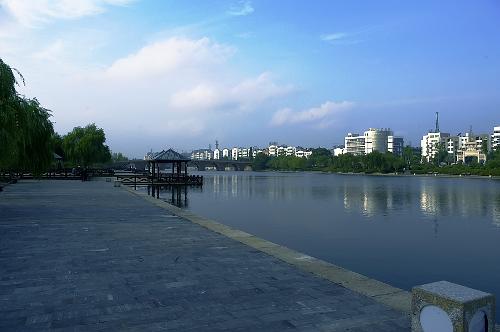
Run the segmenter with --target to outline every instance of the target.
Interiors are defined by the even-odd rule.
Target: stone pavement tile
[[[367,330],[402,331],[409,330],[409,320],[407,316],[357,293],[298,269],[269,255],[179,217],[133,194],[104,182],[52,181],[28,181],[9,186],[0,195],[0,316],[0,331],[280,331],[284,330],[315,331]]]

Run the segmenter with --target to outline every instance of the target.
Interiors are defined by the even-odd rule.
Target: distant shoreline
[[[368,176],[393,177],[427,177],[450,178],[477,179],[483,179],[500,180],[500,176],[492,176],[470,175],[464,175],[442,174],[418,174],[410,173],[412,174],[392,173],[365,173],[361,172],[357,173],[353,172],[339,172],[316,170],[299,170],[295,171],[289,170],[259,170],[258,172],[268,172],[291,173],[315,173],[332,174],[345,175]]]
[[[365,173],[335,172],[326,172],[331,173],[342,175],[354,175],[377,176],[381,176],[404,177],[430,177],[449,178],[453,178],[476,179],[485,179],[500,180],[500,176],[492,176],[470,175],[464,175],[442,174],[413,174],[415,173],[410,174],[390,173],[373,173],[369,174]]]

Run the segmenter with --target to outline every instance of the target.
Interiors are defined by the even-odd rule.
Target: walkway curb
[[[122,187],[131,193],[144,199],[159,207],[163,208],[176,215],[206,228],[220,234],[249,246],[283,261],[301,270],[309,272],[327,280],[370,298],[391,308],[405,313],[410,314],[411,310],[411,293],[379,281],[302,253],[260,238],[240,230],[237,230],[212,220],[200,216],[172,205],[164,201],[136,191],[132,188],[124,186]]]

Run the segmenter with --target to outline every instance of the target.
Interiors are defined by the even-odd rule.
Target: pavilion
[[[203,185],[203,176],[189,176],[187,172],[187,164],[191,159],[185,157],[170,148],[168,150],[155,153],[148,153],[145,158],[148,163],[148,175],[151,181],[151,184],[164,185]],[[161,172],[163,164],[171,164],[171,173]]]

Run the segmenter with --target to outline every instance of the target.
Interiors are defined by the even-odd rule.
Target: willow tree
[[[63,138],[63,149],[66,155],[66,158],[76,166],[77,165],[87,167],[97,163],[104,163],[110,161],[111,157],[110,149],[105,143],[106,139],[103,129],[99,128],[94,124],[90,124],[85,127],[76,127]]]
[[[17,83],[14,71],[18,73],[20,78],[24,81],[23,77],[17,71],[6,64],[0,59],[0,169],[7,170],[13,169],[17,170],[30,171],[34,173],[40,173],[48,169],[53,160],[52,137],[54,133],[52,122],[49,120],[50,116],[50,111],[40,106],[39,102],[35,99],[29,99],[19,95],[15,87]]]

